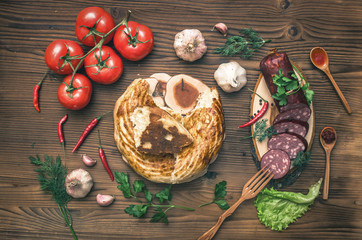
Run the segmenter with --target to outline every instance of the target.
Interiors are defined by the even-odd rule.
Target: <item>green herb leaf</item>
[[[124,210],[125,212],[134,217],[139,218],[146,214],[149,206],[147,205],[134,205],[132,204]]]
[[[116,180],[120,185],[119,185],[116,187],[122,191],[125,198],[129,198],[133,197],[133,196],[130,185],[129,181],[129,177],[128,173],[125,173],[115,172],[115,176]]]
[[[116,187],[121,190],[126,198],[135,198],[140,204],[130,204],[124,211],[130,215],[134,217],[139,218],[145,215],[150,207],[156,208],[157,213],[151,218],[150,222],[158,222],[160,221],[168,225],[168,219],[165,213],[170,209],[175,208],[179,208],[190,211],[194,211],[195,209],[187,207],[180,206],[168,204],[162,204],[163,205],[153,203],[153,194],[149,191],[145,185],[144,181],[140,180],[135,180],[133,183],[133,193],[129,183],[129,178],[128,173],[115,172],[115,176],[116,180],[120,185]],[[155,196],[158,200],[161,203],[165,201],[171,201],[172,197],[171,191],[171,185],[163,190],[155,194]],[[143,192],[147,202],[145,205],[137,196],[136,198],[136,193],[140,193]],[[167,208],[163,212],[162,208]]]
[[[226,186],[227,182],[225,181],[223,181],[215,185],[214,198],[215,199],[217,199],[225,197],[227,193],[226,190]]]
[[[230,207],[226,200],[224,199],[217,199],[219,200],[215,200],[215,202],[221,209],[226,210],[230,208]]]
[[[146,189],[144,191],[146,200],[149,202],[152,202],[153,198],[153,196],[151,192]]]
[[[156,207],[157,213],[153,215],[150,221],[151,222],[159,222],[161,219],[163,223],[168,224],[168,219],[165,213],[160,207]]]
[[[245,138],[255,138],[260,142],[267,138],[271,138],[272,136],[276,134],[276,133],[275,129],[271,126],[267,128],[267,120],[269,119],[261,119],[255,123],[255,129],[253,135]]]
[[[137,193],[142,192],[145,186],[144,182],[141,180],[135,180],[133,186],[133,188],[136,194]]]
[[[271,40],[265,40],[259,36],[257,32],[256,32],[251,28],[246,28],[248,29],[243,29],[239,31],[244,35],[242,36],[232,36],[227,39],[225,44],[223,47],[217,48],[215,49],[215,53],[218,53],[225,56],[231,56],[240,55],[240,57],[246,59],[250,59],[255,51],[259,50],[265,43],[271,42]]]
[[[309,163],[310,159],[310,153],[309,151],[307,152],[300,151],[300,153],[299,151],[296,157],[293,161],[293,166],[296,167],[300,167],[305,165]]]
[[[162,203],[166,200],[167,201],[171,201],[172,197],[172,195],[170,191],[171,187],[171,184],[170,186],[159,192],[155,194],[155,197],[158,198],[159,202]]]
[[[68,209],[67,204],[72,198],[67,194],[65,184],[65,179],[67,175],[67,169],[61,162],[61,158],[58,156],[55,161],[50,156],[46,155],[44,157],[44,161],[41,161],[39,156],[37,154],[36,157],[31,156],[29,157],[31,164],[39,167],[34,171],[38,172],[38,179],[42,190],[46,192],[51,194],[54,200],[57,204],[60,212],[66,224],[69,228],[72,234],[74,239],[78,239],[72,225],[73,224],[72,217]]]
[[[226,181],[222,181],[215,185],[214,196],[213,200],[209,202],[199,205],[199,207],[205,206],[210,204],[215,203],[222,209],[225,210],[229,208],[229,206],[227,202],[224,198],[226,195],[227,194],[226,187],[227,182]]]
[[[38,179],[42,190],[46,192],[51,194],[56,203],[61,206],[65,206],[71,198],[67,193],[65,185],[65,178],[67,175],[67,171],[66,167],[62,164],[59,155],[54,162],[51,156],[45,155],[44,157],[45,161],[41,161],[38,155],[35,157],[29,157],[31,163],[40,167],[34,171],[38,172]]]

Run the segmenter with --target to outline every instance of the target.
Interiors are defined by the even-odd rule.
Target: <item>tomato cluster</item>
[[[69,40],[61,39],[56,40],[47,47],[45,54],[45,61],[49,69],[59,74],[67,75],[59,86],[57,95],[60,103],[65,107],[72,110],[78,110],[87,106],[91,98],[92,92],[92,84],[88,77],[95,82],[102,84],[111,84],[117,81],[121,76],[123,72],[123,63],[121,58],[111,47],[104,45],[112,41],[112,37],[114,46],[121,56],[130,61],[138,61],[144,58],[152,51],[154,43],[153,33],[148,27],[133,21],[128,21],[129,15],[120,23],[116,26],[111,15],[103,9],[98,7],[89,7],[82,10],[78,15],[76,20],[75,31],[76,36],[81,43],[86,46],[93,47],[85,54],[82,48],[77,42]],[[84,64],[87,76],[76,73]]]

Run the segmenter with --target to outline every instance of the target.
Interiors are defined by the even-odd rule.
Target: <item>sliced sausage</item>
[[[291,109],[297,108],[308,107],[308,105],[304,103],[291,103],[293,104],[288,104],[284,106],[281,106],[280,108],[280,112],[284,112]]]
[[[297,120],[301,121],[306,122],[308,121],[311,115],[311,109],[308,107],[304,107],[300,108],[295,108],[288,110],[284,112],[279,113],[275,118],[273,122],[273,125],[283,120]]]
[[[261,60],[260,64],[260,68],[265,80],[269,90],[272,95],[277,92],[277,86],[273,82],[273,78],[276,73],[277,75],[280,69],[281,69],[284,76],[290,79],[292,79],[291,75],[294,71],[289,59],[286,53],[282,52],[275,52],[268,55],[263,59]],[[295,93],[287,96],[287,103],[290,104],[299,103],[303,103],[307,104],[307,101],[303,91],[299,91]],[[280,110],[279,102],[278,100],[274,99],[276,105]]]
[[[267,165],[271,170],[274,174],[274,175],[273,179],[277,179],[281,178],[287,174],[290,168],[290,163],[291,163],[290,159],[288,155],[285,151],[279,150],[270,150],[264,154],[261,160],[261,168],[262,168]]]
[[[274,125],[273,127],[277,134],[278,133],[294,133],[299,135],[303,137],[305,137],[309,129],[309,124],[306,122],[301,121],[297,120],[282,120]]]
[[[268,149],[277,149],[285,151],[291,159],[297,158],[296,157],[298,153],[298,152],[306,150],[308,145],[307,141],[302,137],[296,134],[292,133],[280,133],[282,134],[275,135],[271,138],[269,139],[268,144]]]

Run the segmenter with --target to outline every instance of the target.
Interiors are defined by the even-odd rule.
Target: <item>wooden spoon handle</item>
[[[342,102],[345,108],[348,113],[349,114],[353,113],[352,112],[351,108],[348,103],[346,99],[338,86],[330,72],[329,69],[326,69],[325,72],[326,74],[329,78],[334,87]]]
[[[325,173],[324,184],[323,195],[323,199],[326,200],[328,199],[329,189],[330,172],[330,161],[331,151],[327,151],[326,154],[326,162]]]
[[[221,215],[215,225],[202,235],[197,239],[199,240],[211,240],[217,232],[226,218],[230,216],[245,199],[244,195],[243,197],[242,195],[236,203],[235,203],[227,210]]]

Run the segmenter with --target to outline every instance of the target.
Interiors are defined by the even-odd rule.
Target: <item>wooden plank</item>
[[[195,239],[212,226],[222,212],[215,204],[200,208],[196,206],[212,199],[215,184],[223,180],[227,181],[227,201],[232,205],[240,195],[242,186],[257,171],[251,156],[250,141],[240,139],[249,135],[249,129],[236,129],[239,125],[249,119],[250,94],[245,88],[236,93],[226,94],[218,87],[222,100],[225,114],[226,138],[217,160],[209,169],[213,173],[189,183],[173,186],[173,203],[197,208],[193,213],[174,208],[168,212],[170,224],[150,223],[151,211],[143,219],[135,219],[122,210],[134,202],[124,198],[114,182],[110,181],[100,162],[93,168],[86,168],[81,161],[81,154],[85,153],[98,160],[98,146],[97,133],[93,132],[78,151],[72,155],[71,150],[85,127],[93,118],[113,108],[114,103],[136,77],[146,77],[156,72],[165,72],[171,75],[182,73],[201,79],[209,86],[216,86],[213,75],[219,64],[233,60],[239,62],[247,71],[248,82],[246,87],[254,88],[259,75],[259,62],[273,47],[285,52],[303,69],[315,93],[316,134],[312,149],[312,160],[297,181],[285,190],[306,193],[308,187],[324,175],[325,156],[319,141],[319,133],[326,125],[335,127],[338,134],[338,141],[332,153],[329,201],[323,201],[320,196],[307,214],[280,234],[266,228],[260,223],[252,200],[245,202],[223,225],[215,239],[353,239],[358,239],[362,234],[362,195],[360,189],[362,182],[361,142],[362,134],[360,129],[362,118],[360,109],[362,85],[361,47],[362,35],[362,5],[360,1],[347,0],[343,1],[290,1],[286,0],[266,1],[176,1],[78,1],[27,1],[11,0],[0,2],[0,110],[1,117],[0,138],[0,235],[2,239],[72,239],[69,229],[65,226],[56,206],[49,196],[41,191],[33,167],[29,162],[28,156],[37,154],[63,157],[56,130],[57,123],[66,112],[70,117],[64,126],[66,145],[66,163],[69,169],[85,167],[96,180],[92,192],[84,199],[70,201],[69,206],[79,239]],[[117,23],[123,18],[127,9],[132,11],[131,19],[149,26],[155,34],[155,45],[151,54],[140,62],[124,61],[124,74],[118,82],[109,86],[95,84],[91,102],[85,109],[78,111],[68,111],[57,102],[56,91],[63,77],[52,72],[42,86],[40,100],[41,113],[37,113],[32,105],[32,89],[47,69],[44,60],[45,48],[55,39],[64,38],[77,41],[74,32],[75,19],[80,10],[89,6],[99,6],[110,12]],[[211,29],[216,22],[227,23],[231,35],[236,35],[241,28],[252,27],[266,39],[273,39],[249,60],[216,55],[213,51],[224,44],[226,38]],[[174,34],[186,28],[197,28],[204,34],[209,52],[201,59],[193,63],[187,63],[177,58],[173,49]],[[113,120],[111,115],[106,115],[97,127],[101,131],[103,146],[112,170],[129,172],[131,180],[140,179],[121,159],[113,139]],[[312,65],[309,59],[309,51],[316,46],[323,46],[329,54],[331,72],[352,107],[353,115],[347,115],[327,76]],[[98,193],[115,194],[116,200],[111,206],[103,208],[97,205],[94,198]],[[151,192],[160,191],[165,185],[145,181]],[[83,46],[85,52],[90,48]]]

